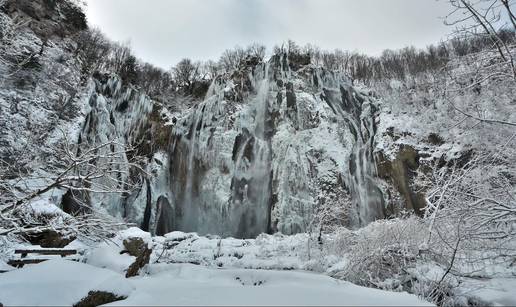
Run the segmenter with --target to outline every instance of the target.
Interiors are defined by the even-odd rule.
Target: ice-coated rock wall
[[[244,237],[251,237],[263,232],[280,232],[289,234],[306,231],[320,206],[341,206],[347,213],[346,225],[353,227],[361,226],[383,216],[383,198],[377,186],[372,153],[374,139],[376,107],[370,99],[352,88],[350,80],[344,75],[308,65],[296,72],[290,70],[286,56],[275,56],[269,62],[243,68],[238,73],[215,80],[205,100],[179,120],[174,129],[174,147],[169,154],[171,163],[170,173],[173,201],[175,229]]]
[[[98,82],[92,97],[92,110],[83,129],[83,137],[96,138],[119,137],[128,143],[155,142],[155,134],[165,132],[166,140],[161,136],[159,149],[147,145],[148,162],[145,167],[152,176],[141,179],[141,189],[120,199],[102,197],[92,200],[97,204],[101,203],[113,214],[139,224],[144,229],[160,234],[175,230],[248,238],[266,232],[299,233],[313,227],[314,217],[324,208],[337,208],[345,214],[341,224],[351,227],[359,227],[384,216],[383,196],[376,184],[376,172],[372,154],[376,127],[376,105],[372,98],[354,89],[345,75],[309,65],[293,71],[286,55],[275,55],[266,63],[249,63],[233,73],[220,76],[213,81],[205,100],[175,118],[173,126],[165,126],[155,120],[159,112],[148,98],[130,89],[122,88],[119,80],[111,78]]]

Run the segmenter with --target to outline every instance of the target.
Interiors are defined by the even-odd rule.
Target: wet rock
[[[137,257],[141,255],[147,244],[146,244],[142,238],[128,238],[123,241],[123,244],[127,253],[132,256]]]
[[[157,201],[157,221],[155,233],[159,236],[172,232],[174,229],[174,211],[168,199],[164,196],[160,196]]]
[[[129,102],[128,100],[124,100],[116,107],[116,111],[121,112],[125,112],[129,107]]]
[[[126,273],[126,278],[137,276],[142,268],[150,262],[150,257],[152,253],[152,249],[149,249],[147,244],[145,243],[141,249],[139,250],[139,254],[136,258],[135,262],[129,266],[129,267]]]
[[[359,95],[350,87],[340,86],[340,92],[343,105],[343,110],[348,113],[352,114],[355,118],[359,119],[361,114],[362,108],[361,108],[364,98]]]
[[[420,191],[416,192],[412,187],[412,183],[416,172],[420,166],[419,162],[420,156],[417,150],[408,145],[402,145],[393,161],[388,160],[386,157],[380,154],[378,157],[377,166],[379,177],[393,184],[397,190],[404,199],[406,208],[413,211],[417,214],[422,214],[426,204],[424,193]]]
[[[89,201],[88,196],[83,193],[77,192],[73,192],[72,190],[68,190],[62,198],[61,203],[61,207],[64,212],[72,215],[83,214],[90,212],[90,208],[86,205]]]
[[[252,137],[250,132],[246,129],[242,129],[244,130],[236,136],[235,139],[232,152],[232,159],[235,163],[236,162],[242,149],[244,149],[244,157],[247,157],[248,161],[250,161],[252,157],[252,145],[254,142],[254,137]],[[251,146],[251,148],[248,147]],[[250,150],[251,152],[248,151]]]
[[[88,307],[104,305],[110,303],[126,299],[128,297],[118,296],[112,293],[101,291],[90,291],[87,296],[77,303],[72,306],[77,307]],[[0,303],[0,307],[2,306]]]
[[[296,129],[299,129],[299,125],[297,115],[298,117],[298,111],[297,106],[296,97],[293,84],[292,82],[288,82],[286,85],[286,94],[287,110],[287,114],[293,125]]]
[[[148,232],[150,229],[150,222],[152,211],[152,193],[151,189],[150,182],[147,178],[145,181],[146,195],[146,205],[144,213],[143,221],[141,225],[141,229]]]

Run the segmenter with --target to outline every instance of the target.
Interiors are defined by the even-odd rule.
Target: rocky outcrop
[[[134,277],[138,275],[140,270],[147,265],[150,261],[150,257],[152,253],[152,249],[149,248],[147,243],[146,243],[140,238],[129,238],[122,241],[125,248],[125,252],[132,256],[136,257],[135,261],[131,264],[127,270],[126,274],[126,278]]]
[[[70,2],[65,0],[46,0],[42,1],[24,0],[7,0],[2,9],[8,14],[15,18],[27,20],[29,27],[39,36],[47,39],[55,35],[62,37],[83,30],[87,28],[86,16],[81,9]]]
[[[399,193],[403,199],[403,205],[396,208],[394,206],[396,202],[391,202],[391,206],[389,208],[389,212],[391,215],[395,214],[402,209],[407,209],[414,212],[419,215],[422,215],[426,204],[425,196],[421,189],[418,191],[414,188],[413,183],[417,171],[420,166],[420,155],[416,149],[408,145],[401,145],[394,160],[389,160],[381,153],[378,154],[377,161],[378,176],[390,183],[391,187],[395,188],[397,193]]]
[[[68,190],[62,197],[61,201],[61,205],[60,207],[64,212],[72,215],[83,214],[91,212],[91,208],[87,207],[88,206],[84,205],[89,203],[89,194],[77,191]]]
[[[380,190],[376,188],[373,157],[369,148],[375,132],[374,123],[376,110],[371,99],[351,88],[349,79],[342,75],[305,64],[296,71],[290,69],[287,55],[276,55],[269,62],[243,68],[246,73],[235,73],[226,81],[219,77],[212,86],[207,99],[178,121],[174,128],[173,150],[170,155],[170,177],[172,189],[175,229],[244,237],[251,237],[263,232],[282,232],[288,234],[305,231],[318,207],[327,202],[322,195],[332,187],[334,191],[354,196],[342,199],[354,200],[347,204],[349,216],[345,224],[353,228],[383,217],[383,204]]]

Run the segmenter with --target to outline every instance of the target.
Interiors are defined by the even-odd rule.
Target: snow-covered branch
[[[127,195],[139,187],[141,179],[149,176],[141,166],[143,162],[141,157],[137,156],[134,149],[117,141],[110,141],[92,146],[84,145],[71,145],[66,136],[64,144],[60,151],[61,160],[58,166],[46,168],[52,172],[45,172],[46,175],[31,175],[12,170],[6,161],[1,161],[4,166],[4,174],[0,174],[0,188],[2,192],[0,210],[2,217],[0,235],[17,235],[29,232],[35,232],[49,227],[56,228],[60,231],[67,227],[75,228],[77,233],[84,229],[90,234],[97,223],[88,224],[81,216],[65,220],[63,224],[58,226],[35,220],[31,216],[27,207],[31,202],[48,193],[55,190],[71,191],[72,195],[115,194]],[[89,212],[96,213],[92,206],[79,198],[75,200]],[[17,180],[9,179],[8,172],[16,173]],[[107,219],[98,230],[109,229],[105,224],[112,219]],[[83,224],[77,224],[82,220]]]

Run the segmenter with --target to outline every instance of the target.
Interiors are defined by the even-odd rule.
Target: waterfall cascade
[[[208,90],[205,100],[179,116],[170,130],[169,144],[153,154],[149,167],[157,175],[143,184],[141,190],[125,199],[126,213],[119,214],[127,219],[140,224],[152,232],[161,233],[174,230],[239,237],[253,237],[263,232],[280,232],[289,234],[306,231],[320,206],[337,204],[345,208],[347,217],[343,224],[350,227],[359,227],[383,216],[382,194],[376,185],[376,175],[373,157],[376,107],[371,99],[353,89],[348,78],[342,74],[307,65],[296,71],[291,71],[287,56],[276,55],[267,63],[242,67],[240,71],[216,78]],[[112,134],[125,135],[135,127],[142,131],[141,119],[154,111],[143,103],[142,98],[122,96],[123,91],[118,83],[118,90],[107,98],[104,109],[112,113],[122,101],[129,105],[128,110],[119,112],[116,127],[111,127]]]
[[[364,102],[362,106],[363,113],[357,123],[363,126],[359,127],[355,127],[356,131],[360,131],[357,137],[353,152],[350,158],[350,171],[348,175],[348,181],[353,204],[356,206],[358,219],[356,225],[358,227],[365,226],[371,222],[384,217],[385,213],[383,195],[377,184],[377,172],[373,154],[374,144],[374,140],[376,129],[374,121],[374,115],[373,106],[368,102]]]

